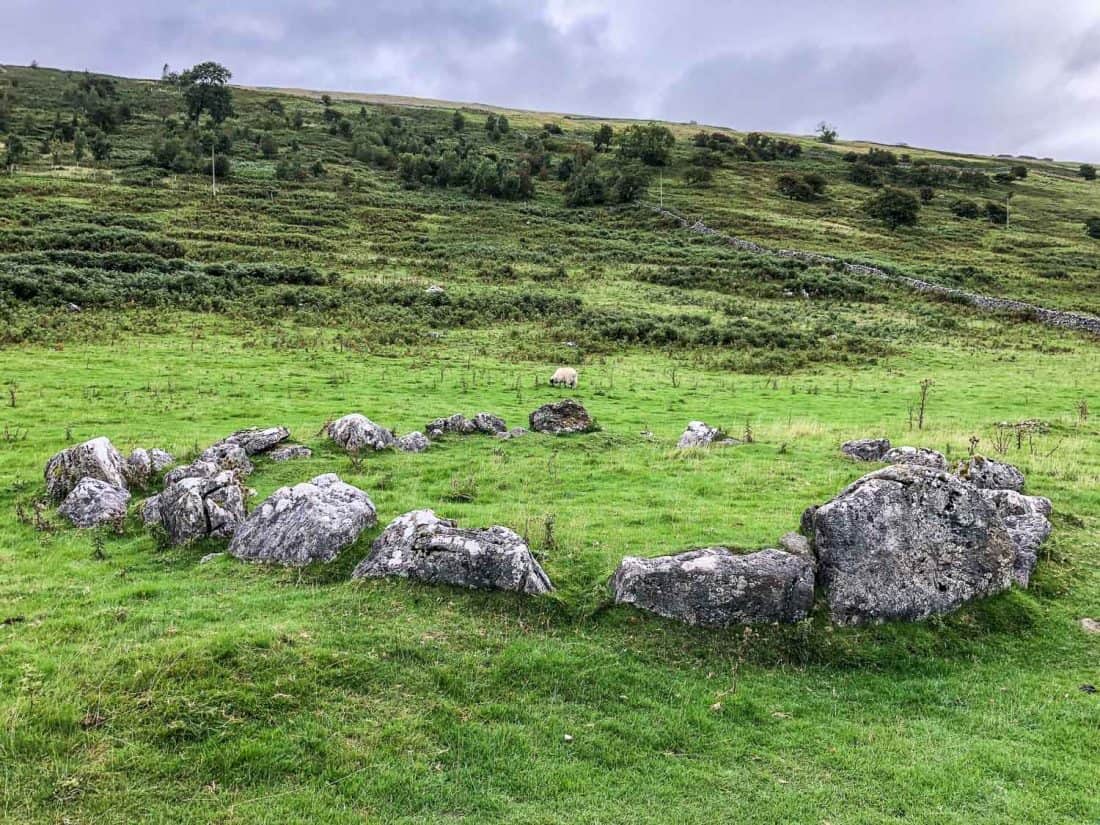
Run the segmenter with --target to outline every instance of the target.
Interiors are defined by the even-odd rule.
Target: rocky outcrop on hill
[[[713,547],[657,558],[625,557],[610,582],[613,596],[617,604],[630,604],[665,617],[704,627],[724,627],[738,623],[794,622],[806,618],[813,604],[814,567],[806,558],[776,549],[768,549],[743,555],[734,554],[726,548]]]
[[[342,481],[334,474],[324,474],[298,485],[280,488],[258,506],[236,530],[229,546],[229,553],[239,559],[299,567],[315,562],[327,563],[335,559],[341,550],[354,542],[363,530],[377,522],[375,505],[363,491]]]
[[[439,518],[432,510],[411,511],[392,521],[374,543],[370,553],[354,570],[353,578],[403,577],[434,584],[445,584],[471,588],[505,590],[534,595],[548,592],[553,589],[548,578],[521,537],[505,527],[495,526],[483,529],[462,529],[455,521]]]

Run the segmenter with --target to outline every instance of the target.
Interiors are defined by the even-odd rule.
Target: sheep
[[[568,367],[561,367],[556,370],[549,382],[551,386],[564,386],[576,389],[578,382],[578,374],[576,369]]]

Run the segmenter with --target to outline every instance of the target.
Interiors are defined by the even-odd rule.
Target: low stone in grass
[[[864,438],[845,442],[841,447],[841,453],[855,460],[862,461],[881,461],[891,449],[891,443],[889,439],[883,438]]]
[[[423,509],[406,513],[391,522],[374,543],[370,553],[354,570],[352,578],[404,577],[433,584],[444,584],[472,588],[505,590],[534,595],[551,591],[553,586],[522,538],[510,529],[500,526],[478,529],[461,529],[454,520],[440,519],[432,510]]]
[[[355,452],[367,449],[378,451],[393,448],[396,443],[394,433],[358,413],[352,413],[325,425],[325,430],[329,437],[339,446],[350,452]]]
[[[590,432],[596,429],[595,422],[585,408],[578,402],[572,399],[564,399],[560,401],[546,404],[533,411],[529,417],[530,430],[558,435]]]
[[[65,499],[59,508],[59,513],[69,519],[76,527],[87,528],[124,518],[131,495],[126,489],[120,488],[95,478],[87,477],[81,479]]]
[[[809,559],[772,548],[740,556],[720,546],[655,558],[625,557],[610,582],[616,604],[629,604],[671,619],[706,627],[723,627],[743,623],[796,622],[806,617],[813,604],[814,571]]]

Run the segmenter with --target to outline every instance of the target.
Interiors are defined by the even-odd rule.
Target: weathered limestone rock
[[[891,443],[889,439],[880,439],[866,438],[847,441],[841,447],[841,452],[845,455],[860,461],[882,461],[884,457],[891,449]]]
[[[312,454],[312,450],[302,445],[288,445],[272,450],[267,454],[272,461],[281,462],[299,459],[311,458]]]
[[[1023,473],[1013,465],[989,459],[982,456],[975,456],[957,464],[956,474],[978,488],[993,490],[1010,490],[1019,492],[1023,490],[1025,482]]]
[[[903,446],[888,450],[881,459],[890,464],[902,464],[928,467],[940,470],[948,470],[948,463],[946,457],[937,451],[925,448],[916,448],[909,446]]]
[[[220,444],[208,448],[201,453],[199,458],[190,464],[174,468],[167,473],[164,480],[166,487],[186,478],[198,478],[211,479],[227,471],[235,472],[239,478],[245,478],[253,472],[254,466],[241,446],[231,444]]]
[[[375,423],[361,414],[353,413],[327,424],[325,429],[330,438],[339,446],[350,452],[368,449],[377,451],[393,448],[397,442],[391,431]]]
[[[265,452],[289,438],[290,432],[286,427],[277,427],[261,428],[253,427],[237,431],[213,445],[215,449],[224,445],[233,445],[242,448],[246,455],[250,456]]]
[[[69,519],[76,527],[87,528],[106,522],[119,520],[125,517],[131,495],[126,489],[120,488],[95,478],[85,477],[78,482],[59,507],[59,513]]]
[[[435,419],[425,424],[425,432],[428,438],[435,440],[440,438],[447,434],[469,435],[478,430],[476,424],[461,414],[457,413],[448,417]]]
[[[149,526],[162,523],[162,518],[160,510],[160,495],[158,494],[147,498],[142,502],[140,511],[143,524],[148,527]]]
[[[797,532],[792,531],[785,534],[780,538],[779,543],[780,548],[786,552],[799,557],[805,559],[816,569],[816,557],[809,541],[806,537]]]
[[[370,553],[354,570],[353,578],[403,577],[435,584],[446,584],[474,588],[508,590],[534,595],[552,591],[551,583],[521,537],[507,528],[494,526],[484,529],[459,529],[455,521],[438,518],[433,511],[425,509],[409,512],[392,521],[374,543]]]
[[[147,487],[155,475],[172,464],[174,460],[172,455],[163,450],[153,449],[135,448],[125,462],[125,473],[128,483],[132,486]]]
[[[476,431],[487,434],[494,435],[505,432],[508,429],[503,419],[491,413],[485,412],[478,412],[472,420]]]
[[[818,578],[826,591],[832,620],[841,624],[857,624],[899,619],[920,620],[934,614],[950,612],[969,600],[1001,591],[1011,585],[1015,547],[999,515],[978,489],[945,472],[915,464],[897,464],[868,474],[848,487],[830,502],[807,511],[803,527],[809,529],[818,559]]]
[[[670,556],[647,559],[635,557],[624,558],[610,582],[615,602],[630,604],[668,618],[706,627],[726,627],[735,623],[796,622],[806,617],[813,604],[814,570],[808,559],[775,549],[768,549],[744,555],[735,554],[722,547],[712,547]]]
[[[239,481],[237,473],[233,471],[224,471],[212,477],[187,477],[167,486],[157,499],[162,522],[173,545],[185,544],[206,537],[229,538],[245,516],[244,504],[245,492]]]
[[[690,421],[680,438],[677,445],[677,449],[703,448],[714,446],[729,446],[738,443],[736,439],[728,438],[720,429],[712,427],[701,421]]]
[[[531,430],[553,434],[567,434],[588,432],[595,429],[595,423],[585,408],[572,398],[543,405],[530,414],[529,423]]]
[[[80,480],[86,477],[100,480],[120,489],[127,489],[125,460],[107,437],[98,437],[58,452],[47,462],[44,472],[47,494],[55,500],[62,500],[72,491]]]
[[[520,427],[515,427],[503,432],[497,433],[495,437],[499,439],[507,440],[521,437],[530,433],[527,429]]]
[[[342,481],[334,474],[324,474],[292,487],[281,487],[255,509],[237,529],[229,546],[229,553],[239,559],[299,567],[315,562],[327,563],[335,559],[341,550],[355,541],[363,530],[377,522],[375,506],[365,492]]]
[[[1014,581],[1022,587],[1027,587],[1038,558],[1038,551],[1053,530],[1049,519],[1053,506],[1048,498],[1036,496],[1027,496],[1010,489],[981,489],[980,493],[998,512],[1016,549],[1013,570]]]
[[[418,453],[426,451],[430,446],[430,442],[428,438],[418,431],[414,431],[398,438],[396,443],[397,448],[403,452]]]

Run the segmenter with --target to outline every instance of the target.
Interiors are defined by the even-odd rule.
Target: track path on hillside
[[[808,262],[839,266],[851,274],[868,277],[908,287],[918,292],[933,294],[965,303],[985,311],[1015,313],[1050,326],[1100,335],[1100,317],[1050,309],[1026,302],[982,295],[905,276],[893,274],[872,266],[844,261],[830,256],[796,250],[770,248],[733,236],[727,235],[709,227],[700,220],[694,222],[666,208],[651,204],[642,204],[647,208],[677,223],[690,231],[714,237],[738,249],[755,254],[780,256]]]

